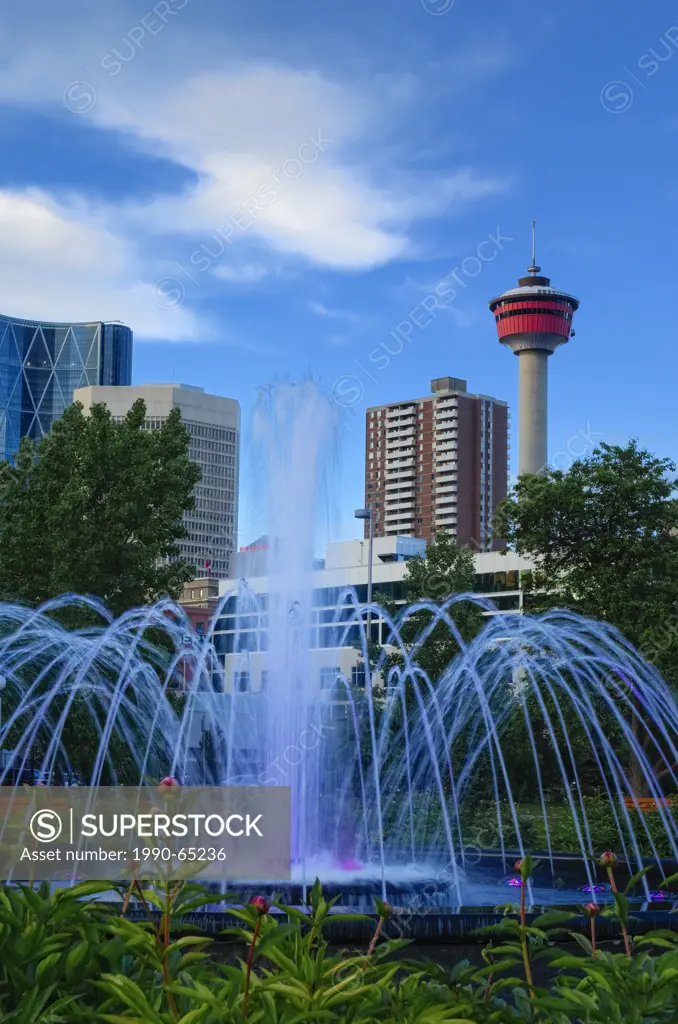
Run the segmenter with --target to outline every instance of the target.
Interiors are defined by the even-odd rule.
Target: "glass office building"
[[[73,391],[89,385],[129,385],[131,381],[132,349],[132,330],[119,323],[54,323],[24,320],[0,315],[0,459],[12,459],[18,448],[21,436],[30,436],[37,442],[49,431],[53,423],[73,401]]]

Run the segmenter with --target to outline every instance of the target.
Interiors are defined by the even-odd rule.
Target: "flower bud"
[[[270,905],[264,896],[255,896],[250,901],[250,906],[254,908],[262,916],[269,913]]]
[[[588,917],[593,918],[597,916],[600,911],[600,906],[590,901],[584,908],[586,913]]]
[[[375,897],[375,907],[380,917],[385,920],[391,918],[393,914],[393,909],[390,904]]]
[[[533,872],[535,865],[528,854],[517,861],[514,866],[515,871],[519,874],[523,882],[527,882],[530,878]]]
[[[173,777],[169,776],[162,779],[158,785],[166,787],[178,786],[180,785],[179,781]]]
[[[606,851],[601,855],[599,863],[605,868],[613,867],[617,860],[616,855],[611,851]]]

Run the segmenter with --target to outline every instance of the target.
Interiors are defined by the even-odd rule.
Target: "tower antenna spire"
[[[533,209],[532,228],[532,265],[527,268],[529,273],[533,276],[536,276],[541,271],[541,267],[536,265],[536,220]]]

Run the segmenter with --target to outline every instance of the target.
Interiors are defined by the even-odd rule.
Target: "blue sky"
[[[353,536],[352,509],[361,504],[365,407],[428,393],[430,378],[449,374],[467,378],[470,390],[506,399],[517,424],[517,360],[497,343],[487,300],[515,283],[529,261],[532,208],[537,209],[538,261],[546,274],[581,300],[574,339],[550,360],[549,457],[562,466],[591,439],[623,444],[632,435],[661,455],[678,457],[675,429],[675,225],[678,208],[677,160],[678,10],[674,4],[571,0],[563,6],[516,0],[345,0],[340,4],[164,0],[160,3],[26,0],[3,14],[0,74],[0,307],[4,313],[48,319],[121,319],[135,330],[134,382],[175,379],[241,400],[245,426],[259,386],[281,376],[315,375],[344,405],[344,447],[337,535]],[[456,267],[455,300],[427,317],[419,306]],[[372,355],[384,342],[394,352],[397,325],[416,321],[407,344],[385,364]],[[253,525],[245,500],[239,543],[250,541]]]

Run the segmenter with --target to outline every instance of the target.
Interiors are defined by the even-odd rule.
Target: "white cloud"
[[[248,66],[226,72],[201,74],[162,88],[158,83],[135,93],[135,103],[102,90],[89,116],[97,125],[129,131],[139,145],[167,155],[193,169],[199,176],[199,185],[187,195],[160,199],[137,213],[146,230],[166,229],[168,223],[214,251],[210,238],[221,229],[231,247],[242,237],[256,238],[275,250],[336,269],[370,269],[406,255],[413,249],[408,230],[418,219],[435,216],[501,190],[502,182],[464,168],[448,176],[399,174],[395,168],[378,168],[380,181],[375,181],[379,147],[372,135],[384,129],[384,108],[393,119],[392,96],[384,80],[371,94],[366,82],[362,88],[330,81],[317,73],[276,66]]]
[[[240,266],[234,265],[218,265],[213,271],[214,276],[222,280],[237,284],[256,284],[269,274],[266,267],[259,263],[246,263]]]
[[[180,195],[163,196],[143,205],[132,202],[94,208],[81,201],[74,221],[75,202],[57,203],[45,196],[24,197],[14,212],[11,240],[0,266],[18,288],[6,290],[10,303],[37,316],[36,308],[68,310],[67,320],[86,307],[98,318],[107,315],[130,322],[139,337],[203,338],[208,327],[187,310],[198,290],[174,268],[189,296],[180,307],[163,311],[154,301],[153,281],[164,276],[156,261],[161,252],[167,267],[175,258],[194,275],[201,251],[222,251],[207,263],[212,275],[226,284],[254,284],[266,274],[251,250],[257,247],[324,268],[353,271],[368,270],[419,253],[414,237],[418,221],[459,210],[504,188],[502,180],[458,166],[449,175],[413,170],[409,162],[411,138],[402,131],[428,99],[420,81],[410,75],[382,75],[341,82],[318,70],[239,58],[238,43],[222,36],[200,37],[191,31],[190,6],[178,12],[157,37],[147,31],[135,57],[114,75],[103,57],[117,47],[129,53],[129,32],[141,17],[120,2],[101,11],[78,0],[67,0],[57,9],[41,0],[32,2],[45,11],[26,34],[26,47],[13,49],[0,40],[0,100],[39,107],[50,106],[95,128],[117,131],[133,147],[167,157],[196,172],[198,184]],[[51,279],[37,286],[28,260],[51,272]],[[55,258],[63,246],[54,239],[69,241],[78,255]],[[12,35],[18,32],[22,15],[14,11]],[[27,241],[36,216],[41,216],[40,229]],[[261,187],[268,189],[269,201],[261,200]]]
[[[313,300],[308,300],[307,305],[309,310],[318,316],[341,321],[353,325],[360,323],[362,319],[359,315],[347,310],[331,308],[320,302]]]
[[[406,225],[430,204],[412,200],[412,195],[372,184],[364,156],[355,152],[356,143],[367,145],[378,99],[367,99],[349,88],[323,79],[320,75],[286,68],[259,67],[195,77],[169,89],[149,89],[132,110],[104,92],[90,114],[95,123],[131,132],[140,146],[158,151],[192,168],[200,176],[197,188],[185,196],[164,198],[137,212],[137,222],[147,231],[164,230],[168,224],[214,252],[213,234],[226,232],[231,247],[244,235],[280,252],[329,267],[367,269],[403,255],[407,249]]]
[[[195,315],[185,308],[161,309],[162,295],[155,294],[153,285],[140,280],[141,270],[131,246],[108,231],[96,211],[87,211],[76,201],[71,207],[59,205],[43,193],[34,190],[29,192],[0,191],[0,280],[2,284],[0,312],[17,317],[62,321],[121,320],[131,326],[137,336],[173,341],[188,340],[200,336],[204,329]]]

